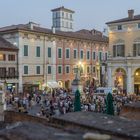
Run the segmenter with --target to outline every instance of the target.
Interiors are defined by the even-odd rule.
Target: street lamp
[[[80,73],[80,77],[81,79],[81,74],[83,71],[84,66],[82,62],[80,61],[79,60],[78,66],[78,70]]]
[[[139,74],[137,71],[135,75],[138,76]]]

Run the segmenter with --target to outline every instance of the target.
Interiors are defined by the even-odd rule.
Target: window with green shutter
[[[70,58],[70,50],[68,49],[66,49],[66,57],[67,59]]]
[[[77,57],[77,50],[74,50],[74,59],[78,58]]]
[[[66,73],[70,73],[70,67],[68,66],[66,66]]]
[[[87,58],[89,61],[90,57],[90,51],[87,51]]]
[[[62,49],[60,48],[58,48],[58,58],[62,58]]]
[[[28,66],[24,66],[24,74],[28,74]]]
[[[36,57],[40,57],[40,47],[38,45],[36,48]]]
[[[99,59],[101,62],[102,58],[102,52],[99,52]]]
[[[83,54],[83,50],[81,50],[80,53],[80,58],[83,59],[84,58]]]
[[[96,52],[93,52],[93,60],[97,59],[96,58]]]
[[[48,58],[52,57],[51,56],[51,52],[52,54],[51,49],[49,46],[48,51]]]
[[[40,74],[40,66],[36,66],[36,74]]]
[[[28,45],[24,45],[24,56],[28,56]]]
[[[51,74],[52,72],[51,66],[48,66],[48,74]]]
[[[61,74],[62,72],[62,67],[60,66],[58,66],[58,73]]]

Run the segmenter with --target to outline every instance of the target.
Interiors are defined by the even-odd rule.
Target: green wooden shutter
[[[28,45],[24,45],[24,56],[28,56]]]
[[[113,45],[113,57],[116,57],[116,45]]]
[[[48,56],[50,59],[51,55],[51,48],[49,46],[48,51]]]
[[[136,48],[137,50],[136,45],[135,43],[133,46],[133,55],[135,58],[136,54]]]
[[[39,45],[36,49],[36,56],[39,57],[40,57],[40,49]]]

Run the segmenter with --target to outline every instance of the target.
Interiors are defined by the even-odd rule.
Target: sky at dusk
[[[16,24],[23,24],[27,23],[31,21],[38,23],[43,27],[51,28],[52,22],[52,14],[50,10],[61,6],[65,6],[64,7],[75,11],[74,18],[74,28],[75,30],[84,29],[93,29],[93,28],[97,29],[101,31],[106,27],[105,23],[107,22],[125,17],[127,17],[127,10],[129,9],[133,9],[135,10],[135,14],[140,14],[140,0],[0,0],[0,27]]]

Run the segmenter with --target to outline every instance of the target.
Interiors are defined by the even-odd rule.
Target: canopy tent
[[[55,81],[50,81],[52,82],[47,82],[47,86],[51,88],[60,88],[60,85]]]

